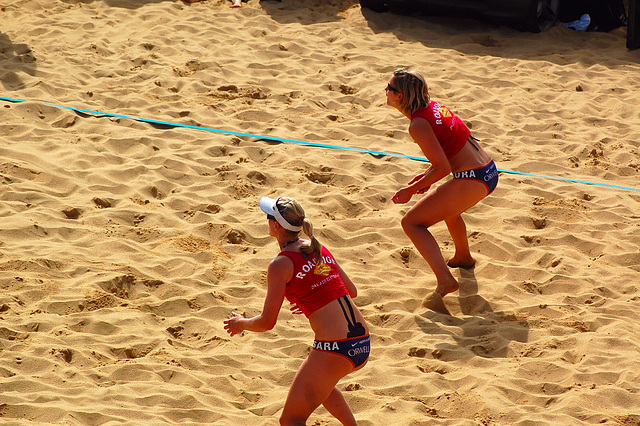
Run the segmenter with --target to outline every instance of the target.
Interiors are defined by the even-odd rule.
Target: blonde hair
[[[313,233],[314,229],[312,223],[307,219],[306,219],[304,210],[301,204],[293,198],[287,197],[280,197],[276,203],[276,207],[284,219],[291,225],[303,227],[302,231],[310,238],[310,243],[301,246],[300,251],[307,256],[314,254],[316,259],[316,264],[319,265],[323,263],[322,254],[322,246]],[[300,231],[287,231],[293,235],[298,235]]]
[[[423,75],[417,71],[410,71],[403,68],[395,69],[393,74],[394,78],[394,85],[397,90],[404,95],[401,104],[402,109],[412,115],[419,109],[428,106],[430,102],[430,97],[427,83]]]

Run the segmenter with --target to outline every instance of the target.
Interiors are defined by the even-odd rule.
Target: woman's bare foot
[[[459,290],[459,284],[455,280],[451,282],[446,284],[440,283],[438,283],[437,287],[435,291],[435,292],[439,294],[443,297],[450,293],[454,292],[458,290]]]
[[[242,0],[232,0],[232,5],[229,7],[234,8],[238,8],[242,7]]]
[[[460,268],[469,269],[474,267],[476,262],[474,258],[470,256],[466,257],[459,257],[455,256],[449,260],[446,264],[451,268]]]

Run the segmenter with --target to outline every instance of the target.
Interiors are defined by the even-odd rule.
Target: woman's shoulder
[[[282,251],[272,260],[275,261],[278,259],[286,259],[293,260],[298,257],[302,256],[302,253],[296,250],[297,251],[289,250],[284,250],[286,251]]]
[[[268,266],[268,270],[272,271],[277,270],[292,270],[294,266],[294,258],[284,254],[281,251],[276,257],[272,259]],[[287,252],[290,253],[295,253],[293,252]]]
[[[272,263],[276,263],[282,265],[282,266],[287,265],[293,265],[306,262],[306,255],[298,250],[282,250],[272,261]]]
[[[436,102],[434,101],[429,101],[431,102],[427,105],[421,107],[414,112],[411,117],[412,121],[415,118],[419,117],[423,118],[427,118],[431,116],[431,106]]]
[[[292,260],[286,256],[278,255],[269,263],[267,270],[267,279],[269,283],[276,283],[285,284],[289,282],[293,276],[294,268],[294,264]]]

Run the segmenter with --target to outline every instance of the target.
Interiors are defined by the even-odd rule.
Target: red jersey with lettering
[[[294,263],[294,273],[292,278],[286,285],[285,296],[288,301],[297,305],[307,317],[330,302],[350,293],[341,278],[334,258],[326,248],[322,246],[322,255],[324,264],[317,268],[315,256],[311,255],[307,259],[300,251],[283,251],[278,254],[288,257]]]
[[[418,110],[412,115],[411,119],[418,117],[426,119],[430,124],[447,158],[450,159],[462,149],[467,141],[471,133],[468,127],[454,114],[445,106],[432,100],[429,105]]]

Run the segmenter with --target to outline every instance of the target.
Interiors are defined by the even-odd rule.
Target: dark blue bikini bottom
[[[488,193],[487,195],[492,193],[498,184],[498,177],[499,173],[494,161],[492,160],[484,166],[476,169],[454,173],[453,176],[454,179],[472,179],[483,183],[487,187]]]
[[[331,352],[346,357],[353,365],[355,369],[365,363],[369,356],[370,352],[370,336],[367,335],[338,341],[314,341],[313,349],[326,352]]]

